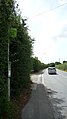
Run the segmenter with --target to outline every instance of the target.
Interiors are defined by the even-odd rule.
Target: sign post
[[[9,40],[8,42],[8,101],[10,101],[10,83],[11,71],[11,62],[9,60]]]
[[[11,71],[11,63],[9,57],[9,50],[10,40],[8,38],[8,101],[10,101],[10,83]],[[17,29],[15,28],[10,28],[8,32],[9,32],[9,36],[13,38],[15,38],[17,35]]]

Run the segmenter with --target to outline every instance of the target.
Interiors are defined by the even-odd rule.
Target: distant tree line
[[[37,72],[46,68],[47,68],[47,65],[43,63],[39,60],[38,61],[38,57],[34,57],[34,59],[32,56],[31,60],[32,64],[32,72]]]
[[[64,62],[59,64],[55,66],[57,67],[57,68],[61,70],[67,71],[67,61],[62,61]]]
[[[67,61],[63,61],[63,65],[65,63],[67,63]]]
[[[49,68],[50,67],[55,67],[57,65],[62,64],[59,62],[54,62],[56,63],[52,62],[47,64]]]

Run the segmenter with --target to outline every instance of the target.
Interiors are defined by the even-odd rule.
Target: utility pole
[[[11,71],[11,62],[9,60],[9,38],[8,40],[8,101],[10,101],[10,83]]]
[[[8,101],[10,101],[10,83],[11,71],[11,63],[9,57],[10,45],[10,41],[8,37]],[[9,36],[12,38],[16,38],[17,34],[17,29],[15,28],[10,28],[9,31]]]
[[[59,61],[60,63],[60,59],[59,57]]]

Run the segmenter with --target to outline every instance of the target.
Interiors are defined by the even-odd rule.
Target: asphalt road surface
[[[21,118],[24,119],[55,119],[54,116],[54,111],[51,103],[49,99],[49,96],[45,93],[47,93],[45,87],[42,83],[42,75],[40,74],[36,74],[38,75],[32,75],[31,80],[32,78],[33,83],[31,87],[32,88],[32,92],[31,97],[29,101],[21,112]]]
[[[56,115],[57,118],[60,119],[67,119],[67,72],[62,71],[58,70],[57,69],[57,74],[55,75],[49,75],[47,70],[48,69],[44,70],[44,74],[42,76],[42,85],[43,83],[46,88],[48,94],[50,98],[55,111]]]
[[[62,71],[58,70],[57,69],[57,74],[55,75],[50,75],[49,76],[48,71],[47,69],[45,70],[39,74],[33,75],[32,74],[32,78],[31,78],[34,83],[31,88],[32,88],[33,91],[32,94],[30,101],[28,103],[22,111],[22,116],[21,114],[22,119],[67,119],[67,72]],[[45,91],[46,89],[46,93]]]

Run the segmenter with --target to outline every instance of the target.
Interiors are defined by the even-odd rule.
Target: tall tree
[[[11,26],[11,21],[12,23],[11,19],[14,13],[14,1],[12,0],[0,0],[0,117],[1,119],[5,119],[6,116],[6,119],[9,118],[8,111],[8,99],[6,98],[8,98],[7,94],[8,96],[7,89],[7,66],[8,62],[7,64],[8,54],[8,46],[9,34],[9,30]]]
[[[28,33],[27,26],[26,28],[25,24],[26,26],[25,21],[24,19],[24,23],[22,18],[22,23],[20,22],[21,20],[20,18],[19,24],[16,26],[17,30],[17,36],[15,40],[16,41],[12,41],[10,47],[11,56],[12,68],[12,72],[11,85],[12,95],[15,94],[13,95],[17,94],[16,95],[20,93],[18,92],[22,91],[20,90],[28,86],[28,84],[30,80],[30,73],[31,67],[30,63],[31,65],[30,61],[31,63],[31,57],[30,59],[32,52],[32,40]]]
[[[10,109],[8,105],[8,96],[7,85],[7,81],[8,75],[7,77],[8,67],[8,43],[9,41],[10,50],[9,55],[10,53],[10,57],[9,58],[11,62],[11,69],[12,74],[11,79],[11,97],[15,96],[20,95],[20,93],[22,89],[27,87],[29,83],[30,79],[30,74],[31,66],[30,66],[32,50],[32,40],[28,33],[28,27],[26,25],[26,20],[21,18],[21,15],[17,15],[17,13],[15,9],[15,5],[14,0],[1,0],[0,3],[0,95],[0,117],[1,119],[5,119],[5,116],[3,115],[6,115],[6,119],[12,119],[13,117],[9,114],[10,110],[8,109]]]

